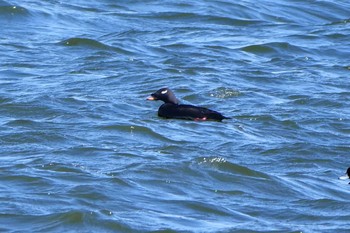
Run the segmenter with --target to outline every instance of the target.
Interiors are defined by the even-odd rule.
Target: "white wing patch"
[[[167,90],[165,90],[161,92],[161,94],[165,94],[169,91]]]

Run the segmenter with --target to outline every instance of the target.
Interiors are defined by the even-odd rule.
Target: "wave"
[[[306,54],[305,50],[299,46],[292,45],[291,43],[285,42],[271,42],[269,43],[252,45],[246,46],[241,48],[242,51],[257,54],[284,54],[289,52],[292,54],[304,53]]]
[[[18,5],[13,5],[9,3],[4,1],[0,1],[0,17],[4,17],[8,19],[18,19],[22,17],[27,16],[30,14],[29,10],[24,7],[22,7]]]
[[[62,41],[57,44],[65,46],[71,47],[69,46],[76,47],[87,48],[91,49],[106,50],[114,51],[115,52],[126,55],[130,55],[133,54],[133,53],[123,48],[107,45],[103,43],[93,39],[85,38],[74,37]]]

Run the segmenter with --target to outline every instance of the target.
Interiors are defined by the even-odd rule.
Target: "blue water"
[[[350,232],[350,184],[337,178],[350,166],[350,3],[344,0],[320,1],[194,1],[74,1],[70,3],[54,0],[36,1],[24,0],[20,1],[0,1],[0,199],[0,232]],[[146,101],[147,96],[164,86],[170,87],[182,102],[210,108],[232,118],[221,123],[164,119],[157,117],[158,102]]]

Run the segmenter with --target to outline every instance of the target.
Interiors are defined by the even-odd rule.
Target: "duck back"
[[[161,105],[158,111],[158,116],[166,118],[186,119],[195,120],[208,120],[221,121],[224,119],[229,119],[221,114],[221,113],[203,107],[199,107],[191,105],[175,104],[166,103],[162,105]]]

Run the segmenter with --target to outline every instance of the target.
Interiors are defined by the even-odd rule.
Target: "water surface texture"
[[[0,1],[0,201],[0,232],[344,232],[350,232],[350,185],[338,179],[350,164],[350,4],[348,0],[310,1],[289,0],[239,1],[218,0],[210,1],[155,0],[137,1],[83,1],[33,0]],[[161,119],[156,114],[161,102],[145,101],[149,94],[165,86],[172,88],[181,102],[211,108],[233,118],[220,123]]]

